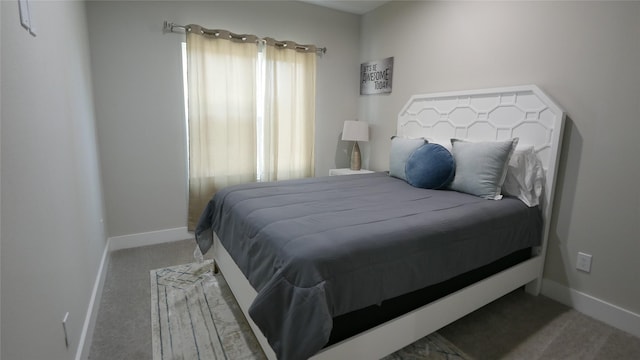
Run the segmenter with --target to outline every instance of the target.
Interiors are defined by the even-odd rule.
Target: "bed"
[[[519,147],[531,147],[543,169],[544,186],[539,206],[528,206],[516,198],[506,197],[498,202],[450,190],[428,190],[412,187],[403,180],[380,173],[241,185],[220,190],[206,209],[196,230],[196,239],[203,252],[212,248],[214,257],[268,358],[294,359],[379,358],[403,347],[523,285],[533,294],[539,293],[548,237],[554,186],[565,113],[535,85],[421,95],[412,96],[398,115],[397,136],[414,138],[423,137],[433,143],[447,144],[452,138],[476,141],[499,141],[516,138]]]

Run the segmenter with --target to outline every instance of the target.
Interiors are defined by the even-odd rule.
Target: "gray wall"
[[[1,274],[2,292],[1,311],[2,359],[71,359],[75,354],[101,257],[106,244],[102,216],[102,200],[95,131],[85,7],[82,2],[30,2],[38,36],[34,38],[20,26],[17,1],[2,1],[1,36],[2,47],[1,80],[1,169],[2,177],[1,200]],[[65,348],[61,322],[67,310],[70,347]]]
[[[348,166],[346,146],[339,138],[344,120],[357,116],[359,36],[359,16],[297,2],[190,2],[180,1],[108,2],[92,1],[87,3],[93,76],[95,81],[96,114],[109,236],[119,236],[186,226],[187,201],[186,186],[186,150],[181,61],[181,42],[185,40],[182,34],[162,34],[162,21],[167,20],[180,24],[196,23],[208,27],[321,45],[328,48],[328,53],[318,59],[316,135],[316,175],[326,175],[330,168]]]
[[[1,211],[1,194],[0,196],[0,324],[2,324],[2,296],[1,285],[2,274],[1,272],[2,266],[1,257],[2,259],[1,249],[2,245],[1,236],[2,232],[1,227],[2,220]],[[2,167],[1,157],[2,150],[1,134],[2,104],[2,88],[0,85],[0,195],[1,193],[1,179]],[[2,330],[0,325],[0,358],[2,353]],[[0,26],[0,52],[1,54],[2,32],[2,26]],[[0,6],[0,19],[2,19],[2,6]],[[0,84],[2,84],[2,72],[0,71]],[[0,69],[2,68],[2,58],[0,55]]]
[[[545,275],[546,278],[640,314],[640,288],[636,285],[640,266],[637,257],[640,252],[640,161],[640,143],[636,140],[640,131],[640,20],[640,2],[426,2],[394,1],[367,14],[362,19],[361,62],[395,56],[393,93],[385,96],[362,96],[359,103],[359,117],[372,122],[372,139],[366,151],[371,169],[388,170],[389,137],[394,134],[397,113],[411,94],[526,84],[537,84],[559,103],[568,113]],[[574,270],[577,251],[593,254],[592,272],[588,274]]]

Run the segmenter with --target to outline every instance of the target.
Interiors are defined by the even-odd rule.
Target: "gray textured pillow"
[[[427,140],[423,138],[414,139],[394,136],[391,139],[389,175],[406,181],[405,167],[409,157],[414,151],[427,142]]]
[[[483,142],[472,142],[456,139],[451,139],[452,147],[452,152],[456,165],[456,172],[453,180],[449,187],[450,189],[474,195],[487,199],[498,200],[502,198],[501,191],[506,175],[510,158],[518,142],[518,137],[507,141]]]

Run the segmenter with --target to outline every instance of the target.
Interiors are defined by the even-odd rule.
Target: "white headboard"
[[[534,146],[545,170],[546,179],[542,207],[545,224],[544,238],[546,239],[550,222],[551,210],[557,169],[560,153],[565,114],[563,110],[541,90],[535,85],[520,86],[416,95],[412,96],[398,115],[397,135],[409,137],[425,137],[431,142],[446,144],[453,138],[467,139],[473,141],[503,140],[519,137],[518,147]]]

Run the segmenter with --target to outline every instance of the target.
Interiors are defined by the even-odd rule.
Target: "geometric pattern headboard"
[[[413,95],[398,114],[397,135],[408,137],[423,137],[434,143],[448,144],[451,138],[457,138],[478,141],[504,140],[519,137],[518,147],[534,146],[545,170],[546,182],[544,187],[543,212],[548,227],[551,206],[552,202],[564,124],[565,113],[557,104],[535,85],[520,86],[428,94]]]
[[[516,87],[420,95],[413,96],[400,112],[398,120],[398,136],[422,136],[433,142],[448,142],[452,137],[479,141],[502,140],[519,137],[519,146],[534,146],[546,169],[549,164],[549,156],[559,133],[554,133],[562,124],[564,112],[537,87],[531,85]]]

